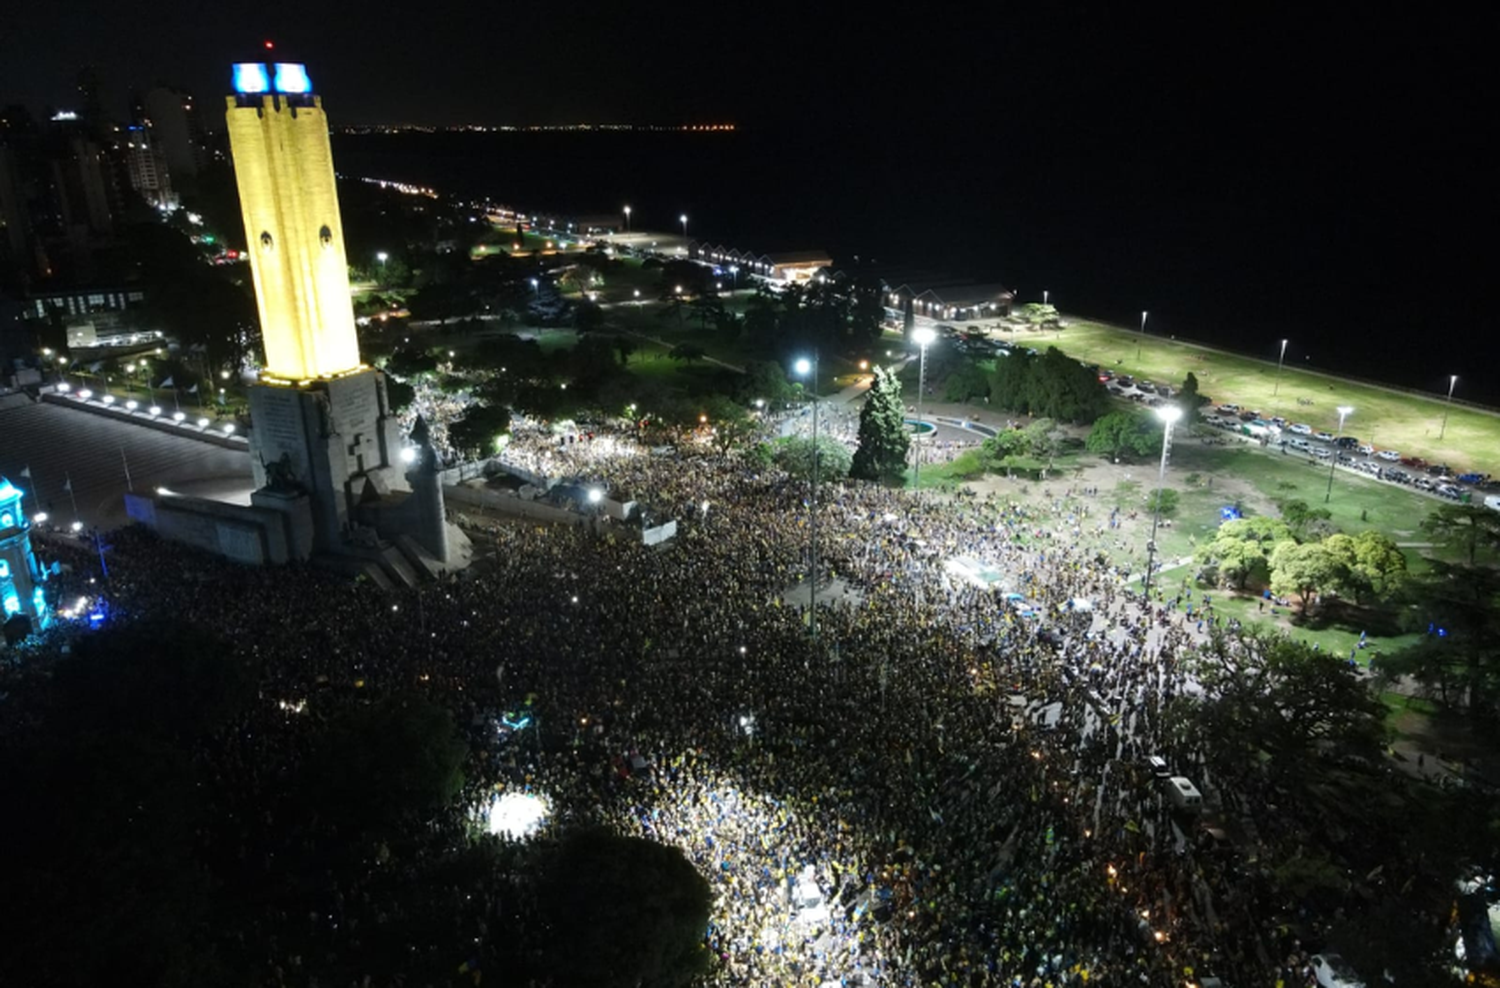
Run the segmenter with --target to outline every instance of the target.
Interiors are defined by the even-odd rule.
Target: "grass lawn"
[[[1217,403],[1230,402],[1332,432],[1338,428],[1338,405],[1350,405],[1354,410],[1346,421],[1346,431],[1373,445],[1480,472],[1500,471],[1500,415],[1456,405],[1452,408],[1443,440],[1438,439],[1444,408],[1443,394],[1424,397],[1333,378],[1288,365],[1283,372],[1277,389],[1275,360],[1262,361],[1091,322],[1073,321],[1061,334],[1022,332],[1012,337],[1039,349],[1055,344],[1070,355],[1118,373],[1177,386],[1191,370],[1198,378],[1201,390]],[[1298,398],[1311,400],[1312,406],[1298,405]],[[1268,353],[1274,357],[1274,341],[1268,344]]]
[[[1234,596],[1222,591],[1218,593],[1210,592],[1215,612],[1225,617],[1236,617],[1246,626],[1259,626],[1284,632],[1293,640],[1309,645],[1316,645],[1323,651],[1346,658],[1357,644],[1362,628],[1345,625],[1321,625],[1315,620],[1305,626],[1295,623],[1296,609],[1274,608],[1280,613],[1273,616],[1269,607],[1263,612],[1253,596]],[[1393,652],[1414,643],[1420,638],[1420,634],[1381,635],[1372,633],[1367,635],[1366,649],[1356,651],[1356,662],[1366,666],[1375,654]]]

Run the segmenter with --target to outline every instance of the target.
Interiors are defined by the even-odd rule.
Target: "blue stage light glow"
[[[237,93],[249,95],[264,93],[270,91],[270,81],[266,65],[259,63],[236,63],[233,67],[233,85]]]
[[[274,87],[277,92],[285,94],[304,94],[311,93],[312,87],[310,79],[306,71],[305,65],[296,63],[275,63]]]

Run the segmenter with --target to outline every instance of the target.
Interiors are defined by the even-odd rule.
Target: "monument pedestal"
[[[297,384],[263,383],[250,388],[251,433],[250,448],[257,487],[284,490],[303,489],[310,496],[314,548],[321,552],[335,552],[358,522],[357,509],[362,501],[407,488],[399,466],[399,431],[387,398],[384,375],[375,369],[364,369],[343,376]]]

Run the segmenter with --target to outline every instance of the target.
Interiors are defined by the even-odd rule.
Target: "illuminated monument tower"
[[[51,621],[42,586],[47,574],[38,564],[30,543],[30,523],[23,511],[23,492],[0,476],[0,605],[3,609],[3,621],[7,638],[21,638],[33,631],[43,630]]]
[[[437,458],[428,447],[403,452],[382,373],[361,363],[354,321],[327,120],[303,65],[249,63],[234,66],[234,94],[227,98],[227,122],[265,348],[265,371],[250,393],[252,459],[258,488],[253,504],[285,513],[292,558],[308,555],[300,550],[310,521],[312,554],[367,555],[383,540],[398,543],[409,556],[412,541],[440,568],[448,567],[457,531],[446,524]],[[412,468],[403,474],[403,458]]]

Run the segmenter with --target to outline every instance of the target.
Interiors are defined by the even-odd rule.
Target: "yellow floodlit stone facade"
[[[360,361],[327,123],[319,97],[266,94],[229,96],[227,122],[265,349],[267,377],[295,383],[333,377],[358,369]]]

